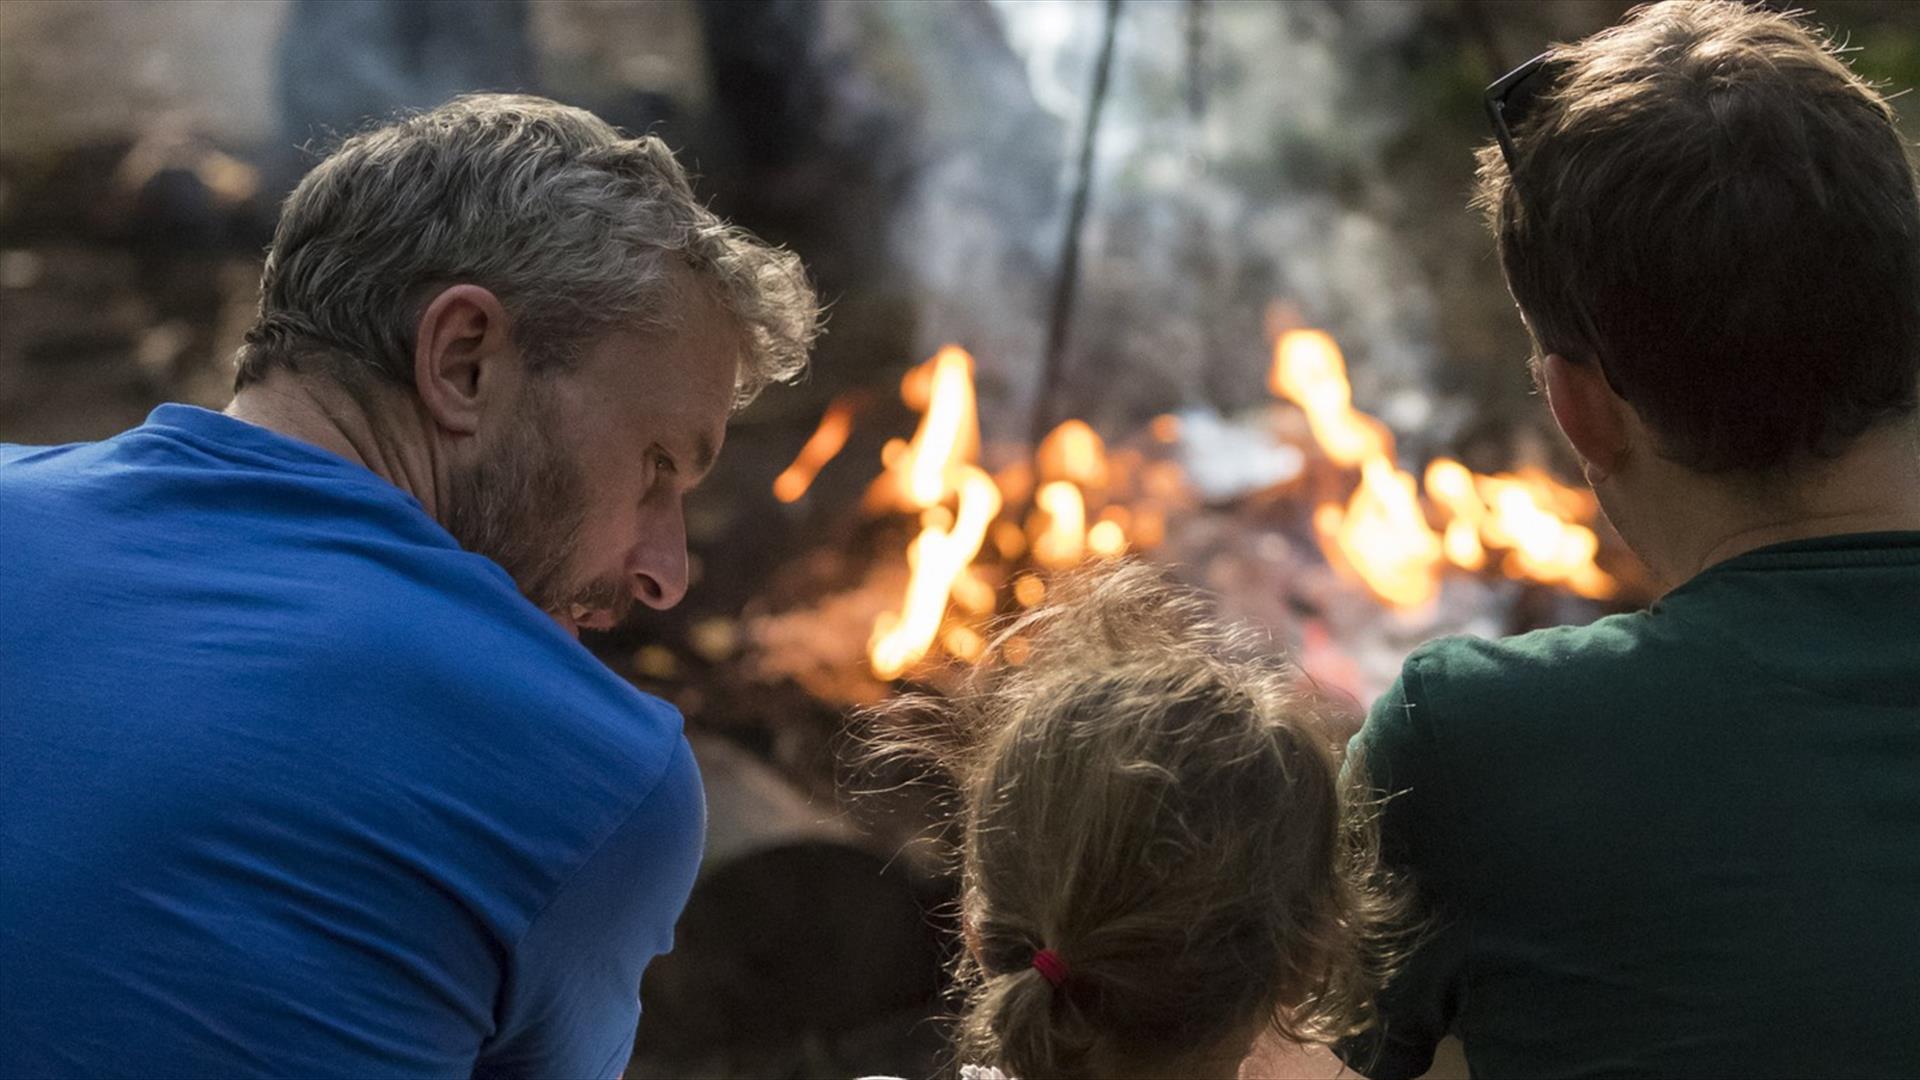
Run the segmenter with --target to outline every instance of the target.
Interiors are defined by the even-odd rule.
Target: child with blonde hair
[[[992,655],[955,695],[902,698],[878,714],[880,753],[932,762],[953,781],[965,940],[958,976],[967,997],[956,1027],[965,1075],[979,1077],[1231,1077],[1263,1031],[1296,1043],[1325,1043],[1364,1027],[1397,904],[1378,878],[1368,814],[1343,813],[1338,770],[1322,711],[1295,670],[1207,617],[1205,604],[1139,564],[1123,564],[1055,582],[1052,601],[998,633]]]

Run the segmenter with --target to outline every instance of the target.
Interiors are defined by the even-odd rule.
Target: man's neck
[[[1920,530],[1920,424],[1910,418],[1865,432],[1839,457],[1798,461],[1784,473],[1762,479],[1705,476],[1675,468],[1665,484],[1665,505],[1675,508],[1670,520],[1656,526],[1666,539],[1670,576],[1676,584],[1714,565],[1766,546],[1792,541],[1866,532]]]
[[[266,379],[241,389],[224,411],[226,415],[324,449],[368,469],[415,498],[438,521],[446,484],[445,464],[427,430],[428,421],[418,408],[408,408],[400,394],[382,387],[367,395],[370,405],[364,406],[344,389],[286,372],[277,372]]]

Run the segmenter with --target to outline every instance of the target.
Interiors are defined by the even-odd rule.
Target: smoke
[[[1326,328],[1348,346],[1358,395],[1385,399],[1419,386],[1433,363],[1434,294],[1395,235],[1389,149],[1412,123],[1400,53],[1420,28],[1418,4],[1134,3],[1125,5],[1098,147],[1064,390],[1074,412],[1112,434],[1168,408],[1202,406],[1228,411],[1263,400],[1270,311],[1276,300],[1291,319]],[[901,264],[912,267],[924,300],[919,331],[923,354],[949,340],[968,345],[981,363],[982,415],[990,438],[1021,436],[1036,392],[1051,289],[1105,6],[1068,0],[994,0],[999,26],[913,35],[929,52],[923,165],[897,235]],[[914,22],[911,1],[888,6],[897,22]]]

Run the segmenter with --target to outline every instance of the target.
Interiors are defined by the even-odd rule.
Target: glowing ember
[[[1047,589],[1044,581],[1035,574],[1023,574],[1016,578],[1013,584],[1014,597],[1022,606],[1033,607],[1043,602],[1047,594]]]
[[[1089,529],[1086,536],[1086,546],[1088,551],[1100,557],[1114,557],[1124,553],[1127,548],[1127,540],[1124,530],[1117,522],[1110,520],[1103,520],[1098,522]]]
[[[815,433],[808,440],[790,466],[776,478],[773,487],[774,496],[783,503],[793,503],[804,495],[822,467],[842,450],[850,433],[854,409],[852,397],[843,394],[830,405]]]
[[[1031,545],[1034,561],[1052,570],[1070,567],[1081,561],[1085,553],[1085,516],[1083,496],[1072,482],[1062,480],[1046,484],[1038,491],[1035,502],[1039,512],[1039,530]]]
[[[1103,441],[1085,422],[1074,419],[1062,423],[1042,441],[1035,455],[1041,479],[1047,481],[1069,480],[1084,490],[1106,488],[1108,476],[1108,465]]]
[[[990,536],[996,550],[1004,561],[1012,562],[1025,553],[1027,545],[1025,532],[1019,525],[1011,521],[1003,519],[995,522],[991,529]]]
[[[970,662],[978,659],[985,652],[986,644],[981,635],[970,627],[960,625],[950,628],[942,637],[942,644],[946,651],[958,658]]]
[[[1137,546],[1146,549],[1158,547],[1165,539],[1165,517],[1158,507],[1143,505],[1134,511],[1131,529],[1133,540]]]
[[[969,567],[955,580],[951,593],[955,605],[967,613],[978,616],[991,614],[996,608],[997,598],[994,586],[973,567]]]

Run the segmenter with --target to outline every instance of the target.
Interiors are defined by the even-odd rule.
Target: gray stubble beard
[[[582,584],[573,581],[572,570],[582,538],[587,508],[586,482],[578,469],[570,462],[558,435],[558,417],[549,393],[532,390],[526,414],[510,440],[480,462],[453,475],[445,527],[464,549],[491,559],[505,570],[525,597],[543,611],[570,617],[576,607],[612,611],[619,620],[634,603],[626,581],[608,578]]]

